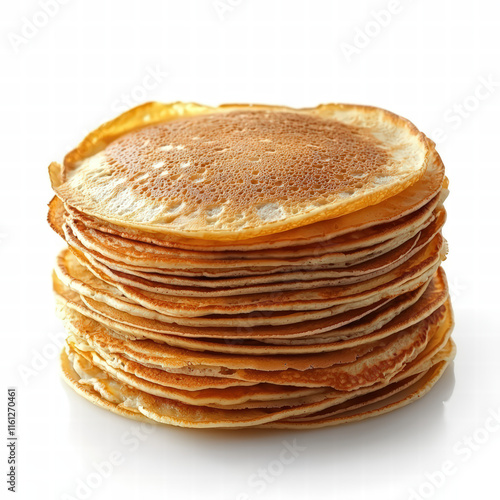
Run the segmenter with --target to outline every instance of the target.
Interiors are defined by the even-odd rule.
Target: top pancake
[[[214,240],[231,241],[278,233],[354,212],[394,196],[418,181],[426,171],[431,147],[427,139],[409,122],[384,110],[369,107],[335,104],[300,110],[278,107],[232,105],[216,108],[187,104],[166,105],[151,103],[131,110],[89,135],[79,147],[67,155],[61,174],[54,163],[51,168],[52,183],[59,197],[68,205],[83,213],[122,227],[154,232],[158,234]]]

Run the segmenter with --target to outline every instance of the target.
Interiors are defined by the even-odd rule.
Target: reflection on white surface
[[[339,44],[353,41],[357,27],[364,31],[376,12],[386,9],[388,2],[269,0],[265,2],[222,2],[232,7],[221,22],[211,0],[130,2],[89,0],[66,2],[34,36],[15,53],[9,40],[41,9],[39,2],[4,2],[1,15],[0,130],[0,327],[3,339],[0,368],[4,386],[18,386],[19,499],[61,500],[76,499],[271,500],[407,500],[451,461],[453,470],[438,487],[423,489],[428,499],[496,498],[500,431],[484,431],[492,411],[500,410],[498,355],[500,351],[498,245],[499,170],[498,144],[500,32],[498,24],[500,4],[489,0],[410,2],[348,63]],[[60,378],[57,360],[52,358],[26,381],[20,376],[19,365],[28,365],[62,327],[55,317],[49,272],[62,242],[46,225],[46,212],[51,193],[46,166],[73,148],[88,131],[117,113],[131,97],[135,100],[194,101],[216,105],[223,102],[259,102],[303,107],[331,101],[376,104],[407,117],[428,134],[444,129],[439,148],[450,179],[450,195],[446,202],[448,218],[444,231],[451,251],[444,265],[452,286],[456,323],[457,358],[436,386],[422,399],[392,413],[351,425],[307,431],[205,431],[156,426],[149,435],[139,424],[97,408],[73,392]],[[472,95],[482,78],[493,79],[490,95],[456,125],[447,118]],[[159,68],[169,74],[143,95],[136,97],[149,68]],[[295,457],[282,451],[295,441],[300,449]],[[77,488],[89,478],[98,486],[87,491]]]
[[[445,402],[451,397],[455,383],[454,368],[452,364],[429,394],[408,406],[386,415],[361,422],[337,427],[302,431],[281,431],[251,429],[230,431],[185,429],[156,425],[144,427],[141,423],[125,419],[94,406],[74,393],[71,389],[62,386],[63,397],[69,401],[64,440],[70,440],[74,449],[80,450],[79,455],[68,457],[76,474],[66,480],[56,492],[73,494],[81,482],[99,485],[99,492],[110,489],[118,477],[148,492],[148,484],[158,486],[158,477],[165,488],[199,488],[198,481],[206,481],[213,498],[278,498],[293,486],[293,490],[307,495],[311,484],[325,475],[342,491],[353,481],[367,486],[372,491],[392,491],[395,495],[404,491],[405,481],[395,486],[387,480],[402,468],[398,457],[405,456],[413,477],[417,476],[426,453],[446,431]],[[109,478],[103,477],[101,482],[95,478],[100,464],[109,463],[112,456],[118,458]],[[287,445],[298,450],[294,461],[292,452],[285,455],[282,451]],[[413,460],[408,461],[408,450],[412,450]]]

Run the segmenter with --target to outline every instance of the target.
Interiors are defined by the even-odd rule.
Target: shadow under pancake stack
[[[74,390],[97,405],[132,419],[190,427],[240,428],[244,427],[307,428],[334,425],[379,415],[408,404],[425,394],[438,380],[454,356],[455,348],[450,336],[454,321],[442,264],[448,248],[441,232],[447,214],[443,206],[448,184],[443,165],[432,143],[408,121],[379,108],[335,104],[300,110],[280,107],[231,105],[213,108],[198,105],[147,103],[101,126],[65,157],[63,165],[52,163],[49,172],[56,195],[50,203],[49,223],[68,245],[58,256],[53,278],[58,313],[69,333],[61,358],[63,377]]]

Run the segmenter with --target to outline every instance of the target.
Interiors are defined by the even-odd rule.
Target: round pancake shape
[[[448,182],[444,174],[444,165],[431,143],[430,158],[425,173],[415,184],[398,194],[377,204],[355,212],[286,231],[258,237],[228,242],[198,238],[182,237],[149,232],[143,228],[139,230],[118,226],[83,213],[55,198],[50,204],[53,211],[66,212],[73,218],[82,222],[88,227],[129,239],[177,249],[190,250],[213,251],[235,250],[248,251],[321,243],[340,236],[375,226],[393,222],[418,210],[434,198],[438,198],[442,204],[447,195]],[[61,184],[61,166],[52,163],[50,170],[59,172],[51,175],[53,187]]]
[[[108,268],[89,253],[82,253],[86,250],[81,247],[72,247],[73,252],[81,264],[87,268],[97,277],[109,284],[116,286],[121,284],[154,293],[177,296],[210,297],[243,295],[255,293],[277,292],[355,284],[381,275],[390,271],[419,251],[439,232],[444,222],[444,212],[440,211],[435,221],[411,241],[399,247],[386,258],[376,258],[371,261],[371,268],[376,270],[369,273],[359,274],[360,266],[349,276],[335,276],[335,271],[331,271],[332,277],[318,277],[318,272],[302,273],[299,280],[291,280],[292,275],[283,273],[282,278],[287,281],[257,284],[253,283],[238,288],[232,287],[211,288],[175,285],[170,285],[169,280],[176,281],[176,277],[170,277],[163,282],[155,281]],[[328,274],[322,271],[321,275]],[[365,265],[365,270],[370,268]]]
[[[235,240],[279,232],[352,212],[380,202],[417,182],[426,170],[431,150],[428,140],[409,122],[382,109],[347,105],[330,105],[308,110],[297,110],[270,107],[240,106],[213,109],[191,114],[186,110],[173,119],[154,124],[148,121],[142,129],[130,124],[130,131],[106,144],[102,139],[104,127],[94,133],[94,141],[100,133],[102,149],[94,147],[88,157],[82,146],[66,157],[60,185],[54,186],[59,197],[78,210],[119,225],[185,236],[219,240]]]
[[[271,371],[278,371],[287,369],[306,370],[313,368],[323,368],[339,364],[351,363],[374,350],[378,346],[377,342],[368,343],[349,349],[323,353],[289,356],[274,355],[270,356],[241,355],[203,352],[184,349],[170,346],[166,344],[157,345],[154,341],[146,340],[139,340],[131,341],[121,340],[113,336],[106,327],[74,310],[68,308],[63,311],[63,320],[68,330],[76,341],[81,340],[84,344],[88,344],[93,350],[106,352],[113,355],[118,353],[143,365],[150,366],[161,364],[161,369],[172,372],[181,369],[185,369],[192,373],[199,367],[207,371],[211,366],[215,369],[224,368],[223,372],[227,374],[228,370],[245,369],[253,369]]]
[[[177,347],[183,347],[193,350],[239,354],[287,354],[324,352],[357,346],[361,343],[379,340],[410,326],[427,317],[444,304],[449,294],[444,271],[440,268],[429,284],[421,288],[380,305],[358,312],[341,314],[335,318],[270,328],[263,327],[241,330],[234,328],[217,328],[211,332],[212,338],[205,337],[200,339],[200,335],[207,335],[207,328],[199,329],[171,326],[153,322],[134,325],[118,321],[120,317],[113,319],[113,311],[109,309],[99,312],[88,307],[80,297],[56,280],[54,284],[58,299],[64,305],[104,325],[118,338],[133,339],[149,339]]]
[[[68,334],[60,362],[64,379],[76,392],[100,407],[129,418],[184,427],[236,429],[252,427],[306,429],[357,421],[392,411],[420,398],[435,384],[456,353],[451,336],[454,321],[446,276],[441,266],[449,249],[441,231],[447,218],[443,204],[450,186],[434,144],[409,122],[378,107],[333,104],[304,109],[256,105],[228,105],[215,108],[189,103],[146,103],[101,126],[65,157],[63,166],[53,162],[48,169],[55,195],[49,204],[48,223],[67,245],[58,256],[52,277],[57,312]]]
[[[446,214],[445,210],[438,210],[434,221],[419,234],[394,250],[361,264],[355,265],[348,268],[331,268],[326,270],[308,269],[309,270],[230,278],[220,278],[188,277],[163,274],[130,270],[120,270],[120,266],[111,261],[101,262],[102,257],[96,257],[76,242],[76,246],[70,248],[81,263],[108,282],[112,284],[119,281],[147,290],[158,285],[166,294],[170,290],[178,292],[171,294],[199,296],[206,294],[215,296],[268,291],[278,291],[334,285],[333,280],[343,280],[337,284],[346,283],[353,283],[381,275],[402,264],[425,246],[440,231],[445,220]]]
[[[436,150],[432,148],[429,163],[423,177],[412,186],[392,197],[377,204],[355,212],[275,234],[229,242],[222,241],[180,237],[121,227],[80,212],[70,205],[66,205],[56,196],[50,204],[52,212],[59,217],[67,215],[71,218],[81,222],[87,227],[128,239],[181,250],[220,251],[238,251],[243,252],[284,248],[321,243],[355,232],[390,223],[414,213],[433,200],[443,203],[448,194],[448,182],[444,174],[444,165]]]
[[[85,295],[95,298],[99,295],[103,300],[129,302],[164,315],[184,318],[218,315],[248,314],[258,312],[305,311],[309,312],[332,307],[336,305],[366,301],[374,302],[397,294],[395,291],[409,282],[424,283],[439,265],[442,240],[438,235],[431,242],[407,262],[405,266],[401,266],[386,274],[363,282],[339,287],[328,287],[315,289],[263,294],[242,295],[234,297],[215,297],[199,298],[166,296],[149,292],[117,283],[115,288],[96,277],[80,264],[71,253],[67,252],[60,257],[56,271],[60,279],[71,288],[77,287]],[[102,290],[101,294],[94,290]]]
[[[390,384],[392,380],[373,386],[372,390],[344,392],[340,391],[333,391],[323,400],[292,407],[280,408],[273,410],[269,408],[261,409],[256,408],[232,410],[187,405],[180,402],[148,394],[118,382],[100,369],[70,349],[62,353],[61,360],[64,378],[75,390],[96,404],[124,416],[141,419],[145,417],[157,422],[188,427],[210,427],[229,428],[255,426],[283,420],[285,425],[310,425],[314,426],[327,425],[323,420],[311,422],[288,422],[292,418],[298,418],[316,414],[329,408],[332,412],[347,401],[371,392],[378,391],[385,386]],[[405,367],[399,374],[392,378],[393,383],[421,372],[441,363],[447,364],[454,354],[453,346],[447,349],[445,343],[435,354],[445,349],[446,355],[434,357],[436,365],[433,365],[433,358],[430,351],[420,360],[416,359]],[[388,388],[388,394],[394,395],[394,388]],[[353,404],[359,408],[359,399]],[[418,392],[421,396],[423,393],[419,388]],[[380,398],[380,392],[374,398]]]
[[[263,298],[251,296],[252,300],[248,304],[242,299],[239,306],[230,302],[217,308],[224,314],[211,314],[206,312],[214,310],[215,305],[207,305],[205,311],[194,310],[184,314],[182,309],[175,310],[175,316],[171,315],[159,300],[152,301],[141,295],[135,294],[133,299],[120,294],[119,290],[97,278],[66,252],[60,256],[56,270],[58,278],[67,286],[84,296],[104,303],[114,308],[135,316],[188,326],[224,326],[231,325],[245,328],[263,325],[274,325],[295,323],[309,319],[319,319],[356,308],[363,307],[417,288],[429,280],[439,266],[441,258],[439,252],[443,242],[438,239],[433,241],[412,259],[412,266],[400,271],[393,270],[393,274],[373,283],[373,288],[346,296],[334,288],[312,290],[298,298],[296,292],[275,294]]]
[[[244,266],[254,266],[258,269],[275,268],[290,266],[297,267],[316,266],[325,266],[346,267],[365,262],[394,249],[412,238],[431,223],[430,218],[421,225],[407,230],[400,235],[374,245],[356,250],[335,252],[318,255],[314,254],[306,256],[287,259],[274,259],[242,260],[238,258],[229,258],[217,260],[213,259],[191,259],[184,257],[174,257],[166,255],[151,255],[143,243],[143,248],[137,250],[133,256],[125,254],[125,248],[121,251],[111,250],[96,239],[88,238],[80,232],[78,237],[68,224],[64,224],[63,229],[66,241],[77,247],[76,240],[88,251],[92,251],[105,258],[113,260],[121,259],[122,263],[132,266],[136,269],[166,269],[171,270],[175,273],[175,269],[194,269],[198,268],[205,269],[209,268],[224,269],[240,268]]]
[[[411,238],[410,234],[416,230],[421,230],[434,220],[433,213],[439,202],[440,197],[436,196],[428,203],[418,210],[398,220],[357,231],[322,242],[312,243],[305,245],[288,247],[281,249],[258,250],[248,251],[208,251],[175,249],[128,239],[89,227],[77,219],[68,216],[58,220],[61,226],[66,223],[71,233],[85,246],[112,259],[129,259],[130,264],[139,261],[146,267],[153,267],[163,260],[176,261],[182,259],[204,262],[208,265],[219,265],[237,260],[250,260],[252,265],[263,266],[267,261],[275,265],[285,265],[289,259],[295,260],[301,257],[317,257],[327,254],[351,251],[373,246],[404,235],[405,240]]]

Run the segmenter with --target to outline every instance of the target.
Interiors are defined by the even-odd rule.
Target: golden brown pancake
[[[152,124],[150,109],[142,118],[148,117],[149,126],[137,128],[139,115],[131,118],[130,125],[123,127],[124,134],[117,137],[108,133],[114,124],[108,124],[88,137],[81,146],[66,157],[59,184],[52,183],[59,197],[82,212],[122,226],[184,236],[212,239],[235,240],[274,233],[353,212],[382,201],[412,185],[422,177],[427,167],[431,150],[428,140],[410,122],[378,108],[343,105],[332,105],[300,110],[273,107],[241,106],[210,109],[188,105],[181,111],[179,103],[171,119]]]
[[[440,259],[441,239],[433,240],[419,253],[411,259],[411,265],[402,269],[397,268],[383,277],[353,285],[348,289],[344,287],[332,287],[307,291],[281,292],[277,294],[257,294],[249,296],[225,297],[206,299],[187,297],[191,302],[173,302],[172,297],[168,295],[169,303],[156,296],[151,297],[123,286],[114,287],[105,283],[79,264],[72,254],[66,251],[59,256],[56,271],[58,277],[64,284],[86,297],[97,300],[117,309],[137,316],[190,326],[223,326],[232,325],[244,327],[251,327],[261,325],[275,325],[296,323],[308,319],[319,319],[349,310],[373,304],[383,299],[390,298],[415,289],[427,282],[439,267]]]
[[[330,239],[324,242],[276,249],[245,251],[207,251],[174,249],[149,243],[126,239],[112,234],[89,227],[74,217],[64,216],[61,225],[67,224],[70,232],[87,248],[103,254],[112,259],[119,258],[123,261],[127,256],[132,264],[139,261],[148,267],[154,267],[165,258],[174,262],[181,259],[186,259],[193,262],[202,261],[208,265],[219,265],[228,264],[235,260],[251,260],[251,265],[262,266],[266,264],[279,265],[284,265],[290,260],[294,261],[299,258],[318,257],[328,254],[353,251],[359,251],[364,248],[377,246],[389,240],[403,242],[429,225],[435,218],[434,212],[439,202],[439,197],[435,196],[431,201],[415,212],[392,222],[375,226]],[[152,260],[149,265],[147,259]]]
[[[200,428],[313,428],[361,420],[397,409],[423,396],[438,380],[455,355],[455,346],[450,337],[454,322],[445,273],[441,266],[449,249],[441,231],[447,218],[443,204],[449,191],[444,166],[432,142],[405,119],[375,107],[335,104],[302,110],[275,106],[226,105],[216,108],[198,105],[149,103],[133,109],[96,129],[65,157],[63,165],[53,162],[48,169],[55,195],[49,205],[48,223],[68,246],[58,256],[53,275],[56,309],[69,335],[60,359],[64,378],[75,391],[102,408],[141,421]]]

